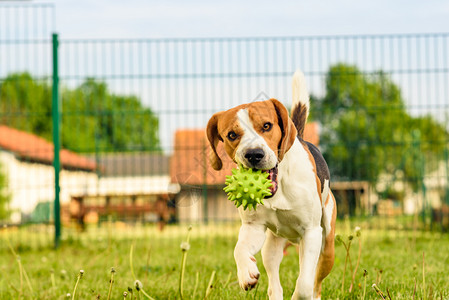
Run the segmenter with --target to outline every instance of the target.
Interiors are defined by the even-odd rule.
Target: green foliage
[[[329,68],[326,79],[326,95],[322,98],[311,102],[314,110],[313,115],[315,119],[323,124],[322,129],[321,147],[331,169],[332,175],[345,180],[368,180],[376,182],[382,173],[389,174],[396,177],[401,176],[417,189],[426,171],[437,166],[423,163],[428,160],[435,161],[442,159],[448,135],[444,127],[430,116],[414,117],[407,112],[399,87],[384,73],[380,72],[370,75],[364,74],[354,66],[339,64]]]
[[[21,130],[27,131],[43,137],[49,141],[52,136],[51,109],[51,86],[45,82],[39,82],[33,79],[29,73],[12,74],[5,78],[3,82],[0,81],[0,123]]]
[[[109,91],[106,83],[96,81],[92,79],[86,79],[81,85],[75,88],[64,87],[61,92],[62,106],[62,147],[79,152],[110,151],[130,151],[137,150],[144,151],[161,150],[158,135],[158,118],[150,108],[144,107],[136,96],[114,94]],[[8,75],[0,85],[0,123],[41,136],[48,140],[52,140],[51,103],[51,85],[46,82],[39,82],[26,73]]]
[[[7,186],[7,178],[4,173],[3,171],[3,167],[0,163],[0,220],[4,220],[8,218],[10,214],[9,208],[8,205],[10,201],[10,196],[6,188]]]
[[[149,108],[144,108],[137,97],[116,95],[109,92],[105,83],[98,82],[93,79],[87,79],[84,83],[74,90],[66,89],[63,93],[63,131],[62,135],[63,145],[68,148],[91,152],[98,150],[106,151],[160,150],[158,134],[159,120]]]

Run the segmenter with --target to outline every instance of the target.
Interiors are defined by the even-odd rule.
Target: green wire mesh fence
[[[449,225],[448,161],[449,65],[448,51],[449,33],[431,34],[242,38],[154,39],[115,39],[80,40],[66,39],[61,33],[59,49],[59,80],[61,109],[61,218],[65,237],[78,237],[82,233],[120,223],[126,236],[138,228],[161,230],[167,224],[236,224],[239,215],[222,190],[226,173],[233,167],[228,162],[225,170],[217,173],[207,164],[208,144],[203,131],[212,113],[247,102],[276,98],[289,108],[291,101],[290,77],[297,68],[304,70],[311,94],[311,113],[306,137],[320,147],[331,169],[332,188],[337,198],[339,217],[350,216],[372,227],[403,229],[420,228],[446,230]],[[51,106],[51,35],[53,7],[48,5],[0,6],[0,83],[2,175],[0,181],[2,188],[2,222],[11,226],[42,226],[37,224],[49,224],[43,232],[52,232],[54,188],[51,166],[52,137]],[[25,143],[24,149],[9,144]]]

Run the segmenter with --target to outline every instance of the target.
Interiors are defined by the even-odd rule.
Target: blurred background
[[[449,226],[449,63],[448,4],[442,1],[380,2],[363,5],[355,1],[310,3],[257,1],[216,3],[208,1],[171,2],[139,1],[61,1],[57,3],[2,1],[0,5],[0,224],[16,229],[15,241],[41,246],[50,245],[55,241],[81,238],[111,227],[124,236],[162,231],[178,224],[217,225],[233,234],[239,221],[238,212],[222,190],[225,177],[234,166],[228,159],[223,170],[217,173],[207,163],[209,147],[203,131],[212,113],[247,102],[277,98],[289,108],[291,101],[291,76],[298,67],[305,73],[311,95],[311,113],[306,130],[306,139],[321,148],[331,170],[331,186],[337,199],[339,220],[348,218],[368,228],[447,231]]]

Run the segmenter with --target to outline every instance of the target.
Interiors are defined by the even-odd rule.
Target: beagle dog
[[[260,275],[254,255],[262,249],[262,257],[269,281],[268,290],[269,299],[283,299],[283,292],[279,275],[279,269],[283,254],[283,248],[287,241],[299,244],[300,272],[292,299],[320,299],[322,281],[331,271],[334,261],[334,244],[336,213],[336,202],[329,185],[330,175],[326,162],[317,148],[303,139],[305,125],[309,109],[309,97],[303,73],[297,70],[293,77],[293,101],[291,119],[286,108],[278,100],[273,99],[245,104],[214,114],[208,122],[206,133],[211,147],[211,165],[216,170],[222,169],[222,162],[217,151],[217,144],[222,141],[226,152],[235,162],[249,168],[260,169],[268,173],[273,183],[271,190],[272,196],[264,199],[264,204],[257,206],[256,210],[244,210],[240,206],[239,211],[242,223],[234,253],[237,269],[239,283],[242,289],[247,290],[253,288],[257,283]]]

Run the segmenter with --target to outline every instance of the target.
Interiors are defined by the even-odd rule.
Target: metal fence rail
[[[223,222],[237,219],[236,211],[221,192],[224,173],[214,173],[207,164],[207,142],[204,137],[204,129],[211,114],[242,103],[275,97],[289,107],[291,102],[290,80],[294,71],[299,67],[305,72],[312,98],[311,122],[317,124],[318,131],[311,128],[311,138],[317,138],[333,172],[333,187],[338,198],[340,215],[364,216],[371,226],[391,226],[405,228],[434,225],[447,229],[449,218],[448,168],[449,66],[448,48],[449,33],[429,34],[296,37],[103,40],[66,40],[62,34],[59,50],[59,75],[62,110],[61,115],[61,219],[68,232],[113,220],[122,221],[126,224],[148,224],[169,222]],[[51,73],[51,52],[50,33],[31,35],[31,30],[24,29],[25,34],[0,29],[0,92],[2,124],[39,135],[51,142],[51,127],[41,117],[46,115],[49,123],[49,106],[10,109],[8,95],[3,89],[11,73],[30,72],[31,78],[26,78],[50,104],[51,98],[47,90]],[[19,208],[30,215],[45,199],[37,196],[28,206]],[[9,177],[9,193],[18,195],[24,188],[13,184],[23,179]],[[38,16],[47,6],[37,6],[36,11],[22,13]],[[12,78],[18,89],[25,78]],[[13,17],[8,6],[0,15]],[[44,162],[33,160],[33,168]],[[41,123],[33,126],[34,115]],[[30,23],[41,24],[45,18]],[[26,221],[24,213],[18,222]]]

